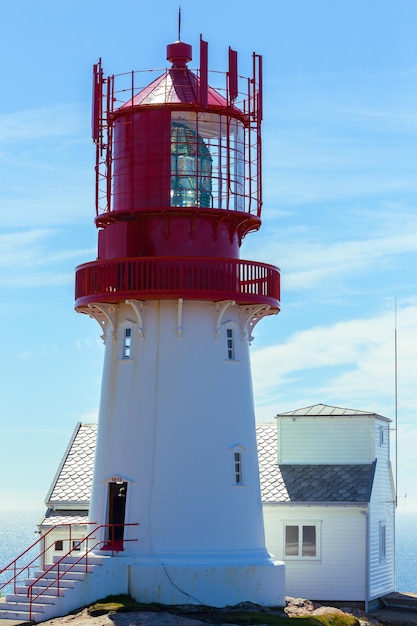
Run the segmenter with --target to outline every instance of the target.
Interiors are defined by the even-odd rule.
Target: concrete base
[[[129,593],[135,600],[146,603],[155,602],[168,605],[195,604],[221,608],[238,604],[246,601],[265,606],[277,606],[281,607],[285,605],[285,563],[272,561],[265,565],[229,565],[179,564],[161,565],[137,563],[129,566]]]

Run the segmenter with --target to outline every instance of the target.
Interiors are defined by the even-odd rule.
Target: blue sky
[[[241,257],[279,265],[282,272],[282,312],[256,326],[252,357],[257,419],[271,421],[276,413],[318,403],[368,410],[395,418],[394,358],[395,300],[397,309],[398,365],[398,428],[399,510],[417,508],[417,282],[417,38],[417,2],[406,0],[216,0],[205,4],[182,0],[182,39],[194,46],[194,67],[198,66],[199,33],[209,42],[210,69],[226,70],[228,45],[239,51],[239,73],[250,74],[252,51],[264,56],[264,202],[262,230],[244,240]],[[74,267],[96,257],[96,231],[94,225],[94,148],[90,138],[91,67],[101,56],[106,74],[166,66],[165,46],[176,39],[178,2],[125,0],[119,7],[108,0],[73,0],[67,3],[45,0],[3,3],[0,36],[2,95],[0,102],[0,266],[2,347],[1,480],[3,508],[35,508],[42,514],[44,498],[77,421],[96,420],[103,353],[97,323],[73,311]]]

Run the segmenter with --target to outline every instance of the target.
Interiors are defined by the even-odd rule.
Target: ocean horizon
[[[396,563],[396,591],[402,592],[417,593],[417,511],[396,511],[396,539],[395,543]],[[38,539],[37,525],[42,519],[42,511],[6,511],[0,512],[0,570],[4,567]],[[0,586],[8,579],[4,573],[0,577]],[[4,588],[1,593],[3,597],[11,589]]]

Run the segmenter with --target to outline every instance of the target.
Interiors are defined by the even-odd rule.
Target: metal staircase
[[[48,550],[44,535],[3,569],[0,573],[13,572],[12,576],[1,586],[0,590],[13,584],[13,592],[7,594],[5,598],[0,600],[0,618],[30,622],[40,622],[67,614],[71,611],[112,593],[127,593],[127,576],[126,567],[130,562],[129,558],[113,558],[116,553],[119,557],[123,551],[123,541],[97,540],[101,528],[110,526],[109,533],[110,537],[114,536],[113,524],[97,526],[65,554],[61,557],[54,557],[53,562],[40,568],[39,564]],[[23,558],[32,552],[41,541],[42,548],[36,556],[23,564]],[[53,527],[47,534],[53,531],[57,527]]]

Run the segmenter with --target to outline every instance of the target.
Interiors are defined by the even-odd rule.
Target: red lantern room
[[[229,48],[229,65],[227,74],[213,73],[216,81],[223,80],[223,87],[209,87],[208,44],[200,39],[200,69],[192,72],[187,65],[192,59],[192,47],[181,40],[167,46],[167,57],[172,65],[149,84],[143,85],[149,78],[149,71],[105,77],[100,63],[94,67],[93,135],[97,149],[96,172],[96,225],[99,230],[98,260],[78,267],[76,275],[76,308],[82,307],[92,302],[119,302],[129,298],[167,299],[180,297],[208,300],[233,300],[239,303],[267,305],[275,313],[279,307],[279,271],[274,267],[261,263],[239,260],[239,249],[245,235],[258,229],[261,223],[261,161],[262,71],[261,56],[253,54],[253,76],[247,80],[238,76],[237,53]]]

